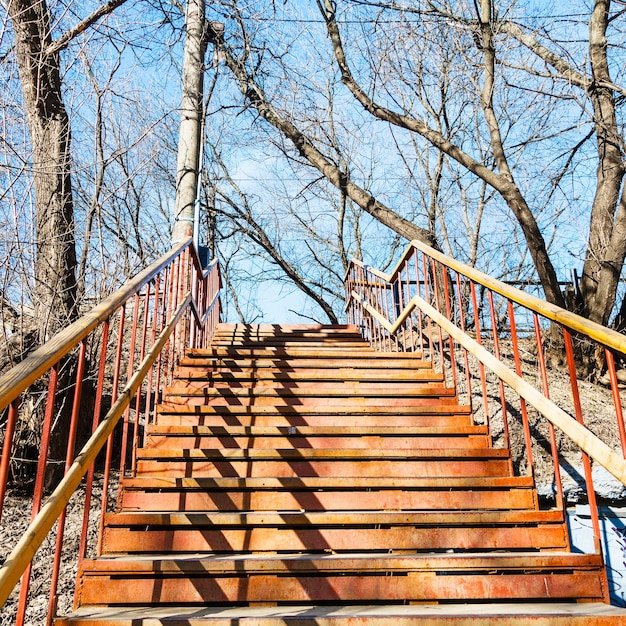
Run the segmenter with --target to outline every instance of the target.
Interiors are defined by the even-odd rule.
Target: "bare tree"
[[[7,7],[15,38],[15,49],[32,146],[33,182],[35,193],[36,226],[35,230],[36,242],[34,304],[38,341],[43,342],[59,329],[75,318],[77,310],[76,256],[71,171],[70,138],[70,124],[66,108],[63,102],[59,53],[73,38],[124,2],[124,0],[111,0],[53,41],[51,30],[51,18],[46,1],[11,0]]]

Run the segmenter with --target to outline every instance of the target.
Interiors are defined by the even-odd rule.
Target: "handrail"
[[[398,262],[392,272],[388,274],[374,269],[355,259],[350,260],[352,264],[367,270],[374,275],[388,282],[393,282],[407,259],[412,253],[413,249],[417,249],[431,257],[450,269],[460,273],[479,284],[506,298],[578,333],[589,337],[615,351],[626,354],[626,336],[622,334],[548,302],[502,282],[468,265],[458,261],[417,240],[412,240],[407,249]]]
[[[626,460],[616,453],[589,429],[583,426],[552,401],[544,396],[520,376],[504,365],[482,346],[468,335],[457,327],[419,296],[414,296],[405,307],[395,323],[391,324],[361,297],[353,291],[352,298],[361,299],[361,305],[372,315],[392,334],[396,333],[414,309],[418,308],[437,324],[514,390],[548,420],[557,427],[592,458],[626,486]]]
[[[524,438],[523,448],[530,474],[534,474],[533,445],[538,431],[530,426],[529,410],[546,419],[553,465],[552,480],[557,506],[563,507],[565,503],[555,426],[581,450],[582,468],[590,505],[596,546],[600,551],[600,532],[591,465],[591,458],[626,486],[626,427],[615,363],[615,354],[626,355],[626,336],[501,282],[418,241],[412,241],[390,274],[353,259],[346,274],[346,285],[348,322],[360,326],[364,335],[378,349],[423,354],[444,376],[445,384],[453,386],[472,408],[479,404],[480,422],[488,426],[493,437],[500,437],[500,444],[510,448],[510,422],[519,419]],[[599,377],[598,367],[606,368],[608,374],[601,379],[609,385],[614,408],[614,423],[606,425],[619,435],[621,455],[586,426],[578,379],[590,372]],[[540,319],[548,321],[550,355],[564,362],[569,379],[569,397],[556,402],[550,399],[550,379],[557,375],[550,373],[542,336],[546,327]],[[530,323],[525,329],[524,341],[534,341],[523,364],[515,312],[521,311]],[[523,378],[530,375],[541,381],[541,392]],[[512,411],[513,396],[506,393],[507,388],[515,393],[519,407]],[[472,336],[466,332],[466,320],[472,318]],[[505,336],[507,355],[502,355],[501,336]],[[499,430],[493,431],[492,420],[497,420]],[[483,344],[486,338],[491,352]]]
[[[193,239],[189,238],[176,246],[141,272],[79,319],[58,333],[47,342],[32,352],[23,360],[0,377],[0,411],[4,409],[37,379],[74,348],[100,324],[108,319],[122,303],[136,293],[174,259],[191,245]]]
[[[77,557],[81,561],[87,554],[91,492],[96,456],[106,448],[102,490],[101,519],[107,510],[113,457],[113,429],[122,422],[121,450],[117,453],[120,478],[134,470],[143,427],[153,421],[161,387],[171,381],[173,370],[186,348],[206,346],[219,319],[221,282],[217,260],[203,268],[190,238],[177,245],[78,320],[60,332],[0,378],[0,410],[10,407],[4,428],[0,469],[0,521],[6,492],[17,418],[42,420],[38,461],[30,525],[0,569],[0,606],[4,605],[21,575],[22,581],[16,615],[16,626],[23,626],[26,613],[33,556],[58,521],[52,571],[47,624],[56,612],[58,572],[64,547],[65,508],[82,480],[87,475],[82,532]],[[63,422],[70,426],[61,443],[68,446],[65,453],[65,473],[42,507],[51,440],[60,436],[52,432],[53,424]],[[41,397],[42,386],[45,394],[45,414],[40,415],[20,398],[34,392]],[[92,424],[91,436],[77,456],[74,449],[79,425]],[[94,379],[93,407],[81,401],[83,386],[88,378]],[[103,416],[104,388],[110,395],[112,407]],[[74,369],[61,367],[69,357],[78,366]],[[71,421],[63,408],[68,406],[71,410]],[[90,423],[84,413],[93,410]],[[122,376],[126,373],[126,383],[122,391]],[[126,458],[131,459],[131,467],[126,467]]]
[[[44,541],[61,513],[65,508],[85,475],[106,443],[113,430],[129,405],[142,382],[191,301],[191,294],[188,293],[176,312],[173,318],[159,336],[156,342],[114,404],[80,452],[67,472],[0,568],[0,607],[4,604],[38,549]]]

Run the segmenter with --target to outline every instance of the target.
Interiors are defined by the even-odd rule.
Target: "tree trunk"
[[[57,331],[76,318],[76,258],[72,192],[70,174],[70,130],[68,116],[62,100],[58,54],[46,55],[45,50],[52,43],[50,33],[50,17],[45,0],[33,3],[29,0],[12,0],[7,6],[15,34],[15,48],[33,152],[33,182],[35,191],[36,237],[35,282],[33,288],[33,302],[39,342],[43,343]]]
[[[50,16],[45,1],[13,0],[7,5],[15,34],[15,48],[26,113],[31,137],[33,157],[33,182],[35,193],[35,217],[36,250],[34,283],[32,289],[36,343],[42,344],[77,317],[76,257],[72,191],[70,173],[70,131],[68,115],[62,100],[58,52],[49,55],[44,51],[52,43],[50,33]],[[58,414],[50,449],[50,458],[54,461],[64,460],[69,422],[69,404],[60,395],[57,401]],[[36,415],[24,415],[28,423],[26,438],[38,435],[36,426],[44,419],[40,410]],[[65,362],[60,371],[59,389],[71,389],[71,362]],[[58,479],[63,466],[52,462],[50,480]]]
[[[205,21],[205,7],[204,0],[189,0],[187,7],[186,26],[186,36],[183,71],[183,87],[177,165],[175,219],[171,242],[176,243],[193,234],[194,212],[197,191],[202,122],[204,61],[207,40],[204,35]]]
[[[611,80],[608,66],[606,31],[608,23],[609,0],[596,0],[589,26],[590,59],[593,83],[588,89],[593,108],[598,151],[597,186],[591,213],[589,239],[580,287],[585,315],[595,322],[606,325],[614,305],[617,286],[626,253],[626,199],[623,195],[620,203],[620,193],[625,171],[615,108],[615,100],[612,89],[606,86]]]

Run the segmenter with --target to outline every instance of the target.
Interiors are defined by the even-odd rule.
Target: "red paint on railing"
[[[109,491],[114,499],[113,460],[119,457],[119,481],[127,473],[126,459],[130,460],[130,471],[135,470],[138,446],[142,443],[141,432],[153,419],[162,383],[171,380],[172,370],[186,348],[206,346],[219,319],[219,268],[214,262],[204,271],[190,241],[184,243],[148,268],[80,320],[35,352],[19,367],[0,378],[2,388],[11,390],[0,398],[0,409],[7,408],[0,473],[0,521],[10,473],[10,465],[16,430],[20,418],[21,394],[27,394],[32,384],[47,387],[31,515],[31,520],[37,516],[43,505],[52,429],[60,409],[59,393],[64,393],[64,403],[71,402],[71,416],[64,463],[66,473],[79,452],[74,451],[79,421],[84,421],[83,384],[87,377],[97,380],[89,419],[92,433],[98,428],[105,412],[105,398],[111,407],[121,398],[128,397],[128,406],[122,416],[121,447],[119,432],[114,431],[106,441],[102,483],[103,487],[97,544],[89,547],[90,512],[94,479],[94,464],[85,469],[85,493],[80,540],[75,557],[79,562],[91,553],[99,554],[101,547],[103,518],[109,507]],[[64,535],[65,511],[58,518],[55,552],[48,581],[50,591],[47,624],[53,619],[57,603],[57,583],[65,548]],[[26,621],[32,562],[25,566],[20,589],[16,625],[23,625]],[[70,353],[79,347],[79,354],[74,363],[73,393],[69,396],[59,387],[61,364],[71,361]],[[127,390],[120,391],[124,371],[128,383],[141,367],[143,379],[132,398]],[[109,358],[109,343],[116,333],[114,359]],[[158,354],[152,348],[158,340],[164,347]],[[48,345],[61,346],[56,354]],[[41,369],[44,364],[54,363],[49,370]],[[36,380],[33,372],[46,372]],[[174,313],[181,318],[173,325]],[[128,330],[127,315],[133,316]],[[110,395],[110,400],[106,398],[105,389]]]
[[[505,285],[418,242],[412,242],[391,274],[388,275],[353,260],[346,274],[347,311],[349,320],[360,325],[372,345],[380,349],[393,344],[396,350],[410,352],[419,347],[422,358],[430,362],[457,391],[457,397],[462,398],[478,413],[484,413],[484,422],[493,438],[501,437],[503,447],[508,448],[514,422],[521,431],[528,471],[533,474],[535,458],[533,451],[541,420],[547,424],[554,476],[553,482],[555,507],[564,508],[564,491],[555,426],[541,411],[531,406],[519,395],[519,410],[513,387],[507,387],[501,377],[486,369],[482,359],[477,357],[485,347],[514,374],[532,384],[536,379],[544,397],[550,399],[548,369],[542,336],[542,326],[550,328],[549,338],[553,346],[564,346],[572,401],[571,414],[580,424],[584,424],[572,334],[579,340],[595,346],[595,354],[606,353],[606,369],[614,404],[616,425],[621,444],[621,458],[626,458],[626,431],[614,355],[626,358],[626,345],[619,335]],[[420,298],[478,345],[471,353],[449,333],[444,340],[441,326],[433,327],[434,323],[419,306]],[[599,519],[589,456],[581,450],[585,487],[592,514],[592,522],[597,550],[600,550]],[[476,380],[481,383],[476,398],[482,398],[482,407],[474,405],[472,388]],[[616,461],[612,466],[616,476],[623,476],[622,466]],[[520,332],[519,318],[527,319],[531,324]],[[415,295],[418,303],[414,310],[405,309]],[[499,397],[499,402],[490,402],[489,392]],[[594,448],[599,450],[603,444],[596,437]],[[525,466],[522,462],[515,465],[517,472]],[[527,374],[534,366],[534,375]]]

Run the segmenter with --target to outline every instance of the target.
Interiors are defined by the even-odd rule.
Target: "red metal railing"
[[[359,325],[364,335],[377,349],[420,353],[444,373],[446,384],[456,388],[460,401],[472,407],[475,420],[488,426],[496,445],[513,448],[516,455],[511,461],[517,473],[536,474],[540,465],[544,489],[552,490],[556,508],[564,507],[563,458],[557,440],[569,440],[567,446],[579,449],[583,487],[590,506],[596,549],[600,551],[600,529],[592,469],[592,459],[626,485],[626,441],[621,394],[617,379],[615,359],[626,359],[626,337],[502,283],[419,242],[413,241],[392,273],[386,274],[353,260],[346,274],[348,322]],[[599,420],[598,410],[587,401],[600,387],[587,379],[597,376],[599,370],[605,371],[610,391],[604,391],[612,405],[608,419]],[[621,451],[613,450],[606,442],[621,441]],[[566,464],[571,473],[572,462]]]
[[[217,262],[203,269],[190,238],[158,260],[79,320],[61,332],[0,378],[0,411],[4,412],[2,455],[0,466],[0,521],[22,423],[37,420],[41,423],[38,442],[39,450],[29,527],[0,567],[0,607],[14,592],[4,610],[14,615],[17,626],[24,624],[28,617],[33,557],[42,542],[55,542],[47,579],[49,598],[47,624],[51,623],[57,607],[59,574],[63,563],[70,558],[80,561],[91,551],[99,551],[99,543],[88,535],[98,524],[98,516],[91,500],[95,481],[101,490],[100,523],[115,492],[116,480],[134,470],[137,449],[142,443],[142,430],[153,420],[161,389],[170,382],[173,369],[186,348],[207,346],[220,314],[220,278]],[[82,525],[76,553],[70,557],[64,554],[66,507],[82,482],[84,487]],[[54,469],[59,460],[51,459],[52,441],[55,450],[64,449],[63,472]],[[75,451],[77,439],[87,426],[91,434],[79,453]],[[4,520],[0,532],[10,524],[16,520]],[[42,411],[32,407],[41,402],[45,407]],[[48,484],[60,474],[57,484]],[[20,578],[19,595],[14,590]]]

